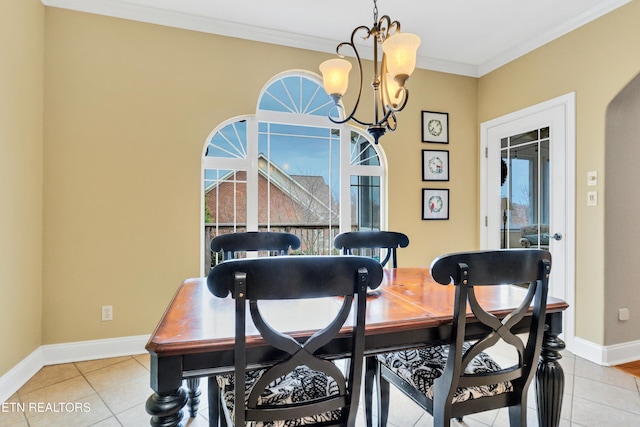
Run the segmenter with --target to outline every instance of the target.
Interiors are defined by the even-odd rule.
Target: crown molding
[[[512,61],[562,36],[567,34],[588,23],[607,14],[612,11],[632,1],[633,0],[607,0],[601,2],[596,6],[566,21],[562,25],[552,27],[525,42],[511,48],[505,51],[501,54],[479,65],[477,78],[491,72]]]
[[[147,23],[231,37],[272,44],[334,54],[338,42],[332,39],[312,37],[301,34],[237,23],[158,8],[139,5],[123,0],[41,0],[45,6],[60,8]],[[481,64],[462,63],[421,56],[417,58],[417,68],[478,78],[538,48],[551,41],[576,29],[628,3],[633,0],[604,0],[594,7],[558,26],[552,27],[526,42],[512,47],[493,58]],[[373,58],[372,49],[362,48],[361,57],[369,60]]]

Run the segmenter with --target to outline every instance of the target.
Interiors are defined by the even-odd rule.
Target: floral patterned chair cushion
[[[258,400],[258,405],[284,405],[339,394],[338,386],[334,379],[327,375],[310,369],[306,366],[299,366],[295,370],[271,383],[262,394]],[[246,422],[246,426],[257,427],[282,427],[299,426],[340,420],[342,410],[337,410],[326,413],[310,416],[295,420],[259,421]],[[234,373],[216,376],[218,384],[221,389],[222,395],[233,420],[234,418]],[[266,370],[259,370],[247,371],[245,379],[245,399],[247,399],[256,382]]]
[[[449,350],[449,345],[428,347],[389,353],[378,356],[379,361],[430,399],[434,398],[434,381],[443,374]],[[505,393],[514,390],[511,382],[503,382],[496,385],[458,388],[452,401],[456,403],[477,398]],[[465,373],[477,373],[494,372],[502,369],[487,353],[479,353],[466,368]],[[465,352],[471,345],[466,342],[463,346]]]

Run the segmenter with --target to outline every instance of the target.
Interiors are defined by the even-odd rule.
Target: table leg
[[[154,427],[182,427],[181,422],[183,415],[182,409],[188,401],[187,393],[182,387],[182,359],[178,356],[164,357],[160,358],[152,352],[150,360],[150,385],[154,392],[148,399],[146,403],[146,411],[151,416],[150,425]]]
[[[564,387],[564,373],[562,368],[558,361],[562,358],[559,352],[565,348],[565,343],[557,336],[561,332],[562,324],[561,312],[558,316],[548,316],[549,321],[545,328],[540,359],[537,369],[536,376],[536,393],[539,425],[543,427],[557,427],[560,422],[560,418]]]
[[[181,422],[183,415],[182,409],[187,401],[187,393],[181,388],[180,388],[171,393],[155,393],[150,396],[146,403],[146,411],[151,416],[150,425],[153,427],[182,427]]]
[[[188,402],[190,417],[196,417],[199,408],[201,392],[200,387],[200,378],[187,378],[188,398]]]

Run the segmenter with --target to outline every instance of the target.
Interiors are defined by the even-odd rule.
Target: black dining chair
[[[249,251],[258,252],[266,252],[270,255],[286,255],[292,250],[300,249],[301,241],[299,237],[292,233],[263,231],[263,232],[252,231],[248,232],[237,232],[217,235],[210,241],[210,250],[215,253],[222,252],[222,258],[223,262],[228,260],[235,259],[240,255]],[[190,415],[194,418],[197,414],[197,407],[199,403],[199,397],[201,393],[199,390],[199,379],[190,379],[188,382]],[[215,376],[208,377],[208,384],[209,396],[212,396],[212,388],[217,388]],[[209,399],[209,412],[210,416],[216,409],[219,403]]]
[[[213,268],[207,278],[208,289],[216,296],[223,298],[229,295],[235,300],[235,316],[234,373],[217,375],[218,396],[224,403],[221,414],[214,414],[234,426],[255,425],[273,426],[296,425],[331,426],[354,426],[360,393],[365,332],[366,290],[380,286],[382,278],[382,268],[378,262],[368,257],[348,256],[297,256],[227,260]],[[261,304],[267,300],[284,302],[278,313],[282,319],[287,319],[296,306],[291,300],[316,298],[341,297],[338,313],[329,324],[305,340],[277,329],[265,319]],[[342,372],[334,363],[321,357],[322,349],[342,332],[348,319],[352,319],[353,325],[346,356],[349,361],[346,372]],[[251,367],[250,346],[246,343],[256,338],[247,335],[247,326],[254,326],[262,337],[271,347],[275,364],[257,369]],[[287,327],[301,327],[292,321]]]
[[[354,232],[346,232],[338,234],[334,239],[334,247],[340,250],[344,254],[354,254],[359,250],[359,255],[363,255],[365,250],[372,254],[372,251],[380,251],[379,260],[384,267],[391,260],[391,268],[397,268],[397,248],[406,248],[409,244],[409,238],[404,234],[399,232],[385,231],[356,231]],[[381,257],[384,251],[386,251],[385,258]]]
[[[368,254],[377,258],[383,267],[390,263],[391,268],[397,268],[397,248],[406,248],[409,244],[409,240],[408,236],[399,232],[385,231],[356,231],[340,233],[334,237],[334,247],[340,250],[343,255],[350,255],[355,253],[359,255]],[[367,357],[365,373],[365,407],[367,427],[371,427],[372,411],[372,390],[377,361],[374,357]],[[369,295],[377,295],[380,291],[375,291]]]
[[[222,252],[223,256],[223,261],[236,258],[239,252],[256,251],[267,251],[271,254],[280,255],[288,254],[290,250],[295,250],[300,248],[301,244],[300,238],[294,234],[283,232],[240,232],[216,235],[211,241],[210,247],[213,252]]]
[[[435,426],[449,426],[452,418],[460,419],[465,415],[508,406],[511,427],[526,425],[527,392],[535,372],[543,335],[549,275],[551,268],[551,256],[548,251],[537,249],[512,249],[469,252],[445,255],[434,260],[431,266],[433,280],[443,285],[453,284],[456,288],[453,304],[453,324],[449,343],[442,346],[420,348],[390,353],[378,356],[379,399],[381,403],[380,426],[386,426],[388,416],[390,383],[395,386],[433,416]],[[479,302],[483,286],[527,285],[522,304],[500,319],[488,313]],[[513,348],[518,357],[512,366],[502,368],[485,352],[500,341]],[[531,307],[532,313],[527,341],[511,332],[512,327],[522,320]],[[465,342],[465,337],[469,330],[474,331],[475,341]],[[472,318],[468,318],[467,305],[471,310]]]

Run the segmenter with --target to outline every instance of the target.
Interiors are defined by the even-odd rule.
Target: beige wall
[[[398,254],[400,266],[429,266],[433,258],[444,253],[476,249],[479,245],[479,200],[478,195],[479,181],[477,109],[477,79],[419,70],[410,79],[410,95],[409,106],[398,115],[398,128],[396,132],[382,138],[381,143],[387,155],[389,180],[389,229],[405,232],[410,238],[410,246]],[[450,182],[422,182],[421,157],[423,149],[449,150]],[[421,110],[449,113],[449,144],[421,143]],[[448,188],[450,192],[450,220],[422,220],[422,188]]]
[[[318,64],[330,55],[51,8],[46,8],[44,217],[43,342],[47,344],[150,333],[182,279],[199,275],[200,258],[201,158],[205,138],[220,122],[237,115],[254,113],[260,89],[276,74],[289,69],[318,70]],[[390,171],[390,227],[407,232],[412,239],[411,248],[402,252],[402,265],[429,265],[433,257],[444,251],[477,247],[477,180],[476,79],[419,70],[411,79],[411,103],[399,116],[399,130],[382,138]],[[439,187],[451,188],[451,221],[421,221],[421,150],[429,145],[421,143],[421,109],[450,112],[451,145],[437,147],[451,149],[452,179]],[[114,305],[114,321],[100,322],[100,305]]]
[[[610,103],[607,111],[605,141],[606,190],[607,200],[605,207],[605,296],[605,344],[616,344],[639,340],[637,318],[640,307],[640,294],[636,280],[638,255],[640,251],[640,239],[634,238],[640,235],[640,222],[636,213],[640,211],[640,177],[638,163],[640,155],[640,91],[640,74]],[[619,308],[628,308],[630,312],[630,320],[625,322],[617,320]]]
[[[42,300],[41,291],[42,269],[42,160],[43,69],[42,64],[44,43],[43,36],[44,8],[39,0],[2,0],[0,6],[0,65],[0,287],[0,340],[3,344],[0,353],[0,376],[41,345],[41,320]]]
[[[640,42],[640,26],[636,25],[640,17],[640,2],[635,1],[479,79],[479,123],[508,113],[573,91],[577,93],[576,232],[576,335],[597,344],[612,344],[605,338],[605,325],[616,321],[611,308],[604,310],[610,302],[606,296],[618,286],[626,287],[629,283],[604,284],[604,237],[605,233],[604,206],[609,200],[604,190],[607,177],[616,171],[605,171],[605,117],[607,106],[616,95],[640,70],[640,57],[637,53]],[[586,207],[587,171],[599,171],[599,206]],[[629,339],[640,340],[640,329],[636,328],[636,332]],[[640,313],[640,306],[631,307],[633,313]]]

